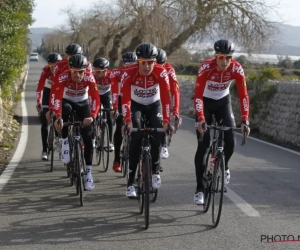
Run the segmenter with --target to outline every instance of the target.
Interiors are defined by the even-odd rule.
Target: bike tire
[[[151,171],[150,167],[151,167],[149,154],[148,156],[146,153],[144,156],[143,162],[144,174],[144,209],[145,229],[148,229],[149,227],[149,222],[150,204],[150,183]]]
[[[74,153],[72,138],[69,134],[68,136],[69,146],[70,161],[67,165],[67,175],[69,178],[70,182],[70,186],[73,186],[75,182],[75,181],[74,177],[75,179],[74,173],[75,173],[74,169],[75,163]]]
[[[158,193],[158,189],[152,189],[151,194],[151,202],[155,203],[154,202],[156,201]]]
[[[53,170],[54,153],[54,149],[53,145],[54,141],[54,129],[53,125],[51,125],[49,130],[48,141],[48,156],[50,153],[50,172],[54,171]]]
[[[102,162],[103,172],[107,172],[109,163],[109,132],[107,123],[104,123],[102,126]],[[106,155],[106,160],[105,158]]]
[[[214,172],[213,177],[212,186],[211,191],[212,189],[212,217],[213,227],[215,228],[218,226],[220,219],[222,211],[224,193],[225,169],[225,164],[224,157],[223,155],[221,156],[217,156]],[[220,195],[220,198],[216,197],[216,193]],[[219,205],[216,205],[217,201],[219,201]]]
[[[139,214],[143,214],[144,208],[144,199],[143,186],[142,173],[141,160],[138,164],[138,167],[136,173],[136,178],[135,178],[137,186],[136,189],[137,193],[137,197],[139,208]]]
[[[203,188],[204,200],[203,209],[203,213],[207,213],[208,209],[209,210],[211,198],[211,180],[209,180],[207,175],[206,175],[208,167],[209,168],[211,153],[212,152],[211,147],[207,155],[206,160],[206,166],[204,171],[203,182]]]
[[[96,161],[95,165],[99,166],[101,162],[101,151],[102,145],[101,134],[101,130],[99,124],[98,124],[94,127],[96,128],[95,135],[95,145],[96,145],[94,150],[95,154]]]
[[[78,168],[76,172],[77,172],[77,183],[79,187],[79,191],[80,205],[83,206],[83,200],[84,182],[85,181],[84,178],[85,173],[84,168],[85,170],[84,163],[83,152],[81,143],[77,142],[77,149],[76,149],[78,153]]]

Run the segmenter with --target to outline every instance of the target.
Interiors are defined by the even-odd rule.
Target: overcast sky
[[[94,2],[98,2],[100,0],[35,0],[36,5],[35,9],[33,13],[33,18],[36,20],[31,27],[46,27],[53,28],[62,24],[67,20],[67,16],[59,10],[72,6],[76,9],[88,9],[92,6]],[[278,14],[273,13],[272,18],[273,20],[296,26],[300,26],[300,14],[297,6],[299,6],[300,0],[265,0],[270,3],[279,2],[279,5],[277,9]]]

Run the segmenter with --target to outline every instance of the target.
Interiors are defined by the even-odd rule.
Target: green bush
[[[0,33],[0,84],[2,88],[2,97],[4,98],[10,96],[14,82],[19,76],[22,71],[22,68],[26,62],[27,49],[29,44],[28,35],[29,30],[28,27],[32,22],[32,13],[34,4],[33,0],[2,0],[0,4],[0,22],[1,26]]]

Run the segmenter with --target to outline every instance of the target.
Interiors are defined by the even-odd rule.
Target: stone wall
[[[260,115],[257,115],[250,119],[250,127],[258,132],[260,136],[283,145],[287,145],[291,146],[300,147],[300,82],[272,82],[276,87],[277,90],[275,95],[268,101],[261,105]],[[194,112],[192,96],[193,96],[195,79],[182,78],[180,80],[181,104],[180,106],[181,110],[180,114],[194,117]],[[234,115],[235,115],[237,124],[240,120],[240,108],[238,98],[232,96],[232,103]],[[250,114],[251,112],[251,105],[250,107]],[[250,97],[251,99],[251,92]]]
[[[4,131],[8,129],[8,130],[11,129],[9,125],[10,124],[12,119],[12,115],[9,115],[9,112],[14,105],[14,99],[13,95],[18,93],[19,89],[22,87],[25,82],[26,76],[28,72],[27,70],[28,66],[24,65],[23,71],[18,80],[16,80],[16,81],[12,87],[14,91],[13,92],[11,97],[6,99],[7,100],[2,100],[1,95],[1,85],[0,88],[0,143],[2,140]]]

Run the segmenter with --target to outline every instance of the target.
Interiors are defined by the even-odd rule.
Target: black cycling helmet
[[[137,61],[137,57],[135,53],[133,52],[127,52],[123,54],[122,57],[123,63],[133,63]]]
[[[228,41],[229,40],[219,40],[215,42],[214,47],[215,53],[226,54],[232,54],[234,51],[234,45],[233,43]]]
[[[156,56],[156,60],[158,64],[163,64],[165,63],[167,59],[167,55],[165,51],[162,49],[158,48],[157,51],[158,51],[158,55]]]
[[[109,61],[105,58],[100,57],[96,59],[95,60],[93,63],[93,67],[96,68],[103,68],[101,69],[108,68],[109,66]]]
[[[71,56],[68,62],[70,67],[73,68],[77,68],[79,69],[88,67],[87,66],[88,62],[86,57],[80,54],[76,54],[72,56]]]
[[[136,49],[136,54],[138,58],[156,58],[156,57],[158,53],[156,46],[150,43],[142,43],[144,44],[140,44]]]
[[[48,63],[55,63],[62,60],[62,58],[60,54],[58,53],[50,53],[47,58]]]
[[[71,43],[73,44],[70,44],[66,47],[65,52],[67,54],[71,56],[77,54],[83,54],[83,51],[81,46],[75,43]]]

